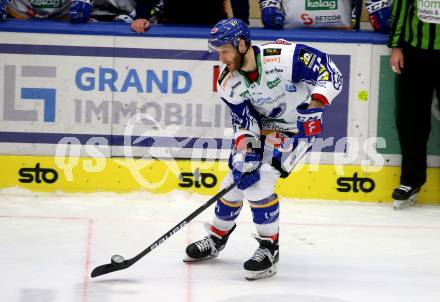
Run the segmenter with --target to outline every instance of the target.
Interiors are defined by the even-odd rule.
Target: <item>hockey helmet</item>
[[[227,19],[224,19],[218,22],[211,30],[208,42],[210,48],[214,48],[222,46],[230,42],[234,47],[238,47],[240,39],[244,39],[248,44],[251,41],[250,36],[250,31],[246,23],[241,20],[237,18],[231,18]]]

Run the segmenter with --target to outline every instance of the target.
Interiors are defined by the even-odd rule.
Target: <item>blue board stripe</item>
[[[0,143],[20,143],[43,144],[58,144],[61,139],[68,137],[74,137],[78,139],[81,144],[85,144],[91,138],[101,137],[107,139],[107,140],[111,146],[124,146],[124,136],[122,135],[81,134],[67,133],[40,133],[18,132],[0,132]],[[229,139],[212,138],[180,137],[153,137],[145,138],[138,143],[134,144],[132,143],[140,137],[137,136],[131,136],[131,146],[136,147],[153,147],[194,148],[194,146],[201,147],[202,145],[204,149],[229,149],[233,141]],[[203,144],[203,142],[209,140],[210,144]],[[176,146],[176,142],[178,142],[178,146]],[[215,141],[215,145],[211,143]]]
[[[108,22],[102,22],[82,24],[71,24],[68,22],[62,22],[50,20],[37,20],[39,21],[10,19],[5,22],[0,22],[0,31],[7,32],[13,32],[55,34],[89,35],[104,36],[121,36],[136,37],[137,39],[157,37],[164,38],[178,38],[207,39],[211,28],[207,26],[186,26],[154,24],[143,34],[138,34],[132,31],[126,23]],[[316,29],[310,28],[298,29],[271,30],[260,28],[251,28],[253,40],[266,40],[270,41],[279,38],[297,42],[324,42],[331,43],[335,42],[340,43],[365,43],[386,45],[388,39],[388,35],[365,30],[361,31],[322,29]]]
[[[45,55],[70,56],[103,57],[137,58],[154,59],[167,59],[190,60],[201,60],[218,61],[218,53],[211,53],[207,51],[187,50],[155,49],[124,48],[104,47],[71,46],[49,45],[38,45],[10,44],[0,43],[0,53],[11,54]]]

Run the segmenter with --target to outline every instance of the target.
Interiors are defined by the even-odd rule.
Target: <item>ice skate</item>
[[[276,274],[277,270],[276,264],[279,259],[279,249],[278,240],[275,241],[267,237],[263,237],[255,236],[255,238],[260,244],[258,248],[252,257],[244,263],[245,274],[245,278],[250,281],[251,281],[272,276]]]
[[[218,256],[220,251],[223,250],[231,233],[233,232],[236,227],[236,224],[224,237],[220,236],[212,231],[211,225],[207,224],[205,226],[207,230],[208,234],[204,239],[192,243],[186,248],[186,252],[187,256],[182,260],[185,262],[189,262],[200,261],[214,258]]]
[[[420,187],[414,187],[402,185],[399,185],[393,192],[392,196],[394,200],[394,209],[397,210],[403,209],[412,206],[416,204],[417,198],[416,200],[417,194],[420,190]]]

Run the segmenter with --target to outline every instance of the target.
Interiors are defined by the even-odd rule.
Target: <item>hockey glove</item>
[[[261,165],[261,156],[253,150],[252,152],[242,153],[240,152],[235,154],[232,158],[232,165],[233,169],[232,171],[234,183],[236,183],[239,189],[244,190],[248,188],[260,180],[260,174],[259,169]]]
[[[297,127],[299,131],[297,138],[307,138],[314,137],[320,134],[323,128],[322,123],[322,115],[324,111],[324,108],[318,108],[308,109],[308,103],[303,103],[296,107],[298,116],[297,121]]]
[[[70,20],[73,23],[86,23],[89,19],[93,10],[92,5],[89,1],[83,0],[73,0],[69,10],[69,14]]]
[[[259,0],[260,5],[262,22],[265,28],[270,29],[283,29],[285,20],[285,16],[281,9],[281,0]]]
[[[0,0],[0,21],[8,19],[7,18],[7,14],[6,7],[8,4],[8,0]]]

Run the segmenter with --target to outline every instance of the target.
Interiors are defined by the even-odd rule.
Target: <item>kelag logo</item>
[[[16,65],[4,65],[4,91],[3,114],[3,120],[10,121],[38,121],[38,110],[30,110],[16,109]],[[55,122],[56,89],[50,88],[43,88],[21,87],[19,99],[20,98],[24,100],[39,100],[44,102],[44,122]],[[56,78],[56,67],[50,66],[35,66],[25,65],[21,67],[21,72],[20,76],[23,78]]]
[[[358,193],[360,189],[362,192],[367,193],[372,192],[375,188],[375,183],[373,179],[369,178],[364,178],[358,177],[358,172],[354,172],[353,177],[341,177],[337,179],[337,183],[339,186],[336,191],[343,192],[348,192],[352,191],[356,193]]]
[[[337,8],[337,0],[306,0],[306,10],[336,10]]]
[[[179,178],[181,181],[178,186],[186,188],[193,187],[199,188],[202,186],[207,188],[211,188],[215,186],[217,183],[217,178],[214,174],[210,173],[200,173],[199,169],[195,169],[194,173],[188,172],[184,172],[179,175]]]
[[[42,182],[48,183],[51,184],[57,181],[58,177],[58,173],[54,169],[46,168],[41,168],[39,163],[38,162],[34,168],[21,168],[18,172],[21,177],[21,178],[17,179],[22,183],[30,183],[34,182],[38,184]]]

